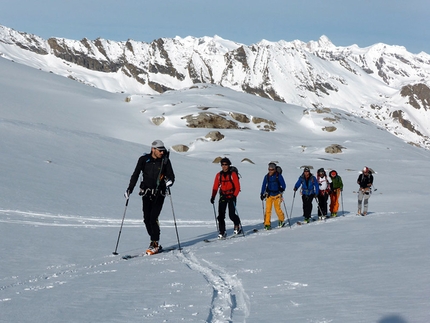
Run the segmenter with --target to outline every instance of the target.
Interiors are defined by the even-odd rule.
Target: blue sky
[[[356,44],[362,48],[378,43],[404,46],[412,53],[423,51],[430,54],[430,23],[428,17],[429,10],[428,0],[363,0],[359,1],[341,0],[267,0],[263,1],[251,0],[171,0],[157,1],[135,0],[92,0],[88,1],[74,0],[2,0],[0,15],[0,24],[21,31],[34,34],[46,39],[50,37],[61,37],[78,40],[84,38],[95,39],[99,37],[117,41],[133,40],[148,42],[161,37],[212,36],[217,35],[223,38],[249,45],[264,39],[271,41],[285,40],[290,41],[298,39],[303,41],[318,40],[321,35],[325,35],[337,46],[346,46]]]

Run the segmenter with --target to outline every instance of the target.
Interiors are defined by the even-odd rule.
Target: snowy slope
[[[126,102],[129,95],[109,93],[51,74],[0,59],[0,150],[0,231],[2,251],[0,282],[0,322],[267,322],[428,322],[430,281],[427,271],[430,261],[427,250],[430,243],[427,211],[430,206],[426,191],[430,152],[407,144],[366,120],[335,109],[322,113],[257,97],[216,86],[201,86],[155,95],[134,95]],[[149,143],[159,137],[170,147],[183,143],[191,148],[185,154],[172,151],[171,158],[177,179],[160,217],[163,247],[177,246],[174,213],[183,250],[125,261],[113,254],[125,205],[123,194],[138,157],[149,150]],[[300,174],[302,165],[338,170],[344,180],[343,209],[345,216],[298,227],[295,222],[302,220],[300,195],[293,198],[292,187]],[[240,168],[242,188],[238,201],[238,211],[248,235],[222,242],[204,243],[203,239],[216,237],[214,213],[209,200],[213,178],[220,167],[212,162],[215,157],[227,155]],[[287,184],[285,203],[293,227],[267,232],[262,231],[262,208],[259,192],[268,161],[280,161]],[[201,112],[202,106],[221,113],[235,112],[276,121],[276,131],[262,131],[250,124],[248,130],[220,129],[226,137],[217,143],[204,138],[211,129],[186,128],[183,116]],[[149,242],[141,218],[141,200],[133,193],[127,210],[118,250],[122,254],[143,252]],[[375,169],[375,191],[370,200],[369,217],[356,217],[356,179],[364,164]],[[326,154],[324,148],[336,143],[344,147],[342,154]],[[332,124],[326,118],[336,118],[337,132],[328,132],[321,129]],[[157,127],[150,121],[157,116],[165,116],[165,121]],[[228,232],[232,231],[231,222],[227,220]],[[253,162],[241,162],[246,157]]]

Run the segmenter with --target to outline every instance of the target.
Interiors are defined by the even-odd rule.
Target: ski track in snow
[[[116,256],[115,259],[100,262],[93,264],[81,266],[75,264],[71,264],[47,267],[45,273],[24,278],[17,276],[0,278],[0,292],[9,292],[13,295],[17,295],[26,292],[34,292],[51,289],[66,284],[71,280],[89,275],[105,274],[108,273],[116,272],[116,270],[107,268],[108,266],[120,261]],[[1,299],[0,302],[12,300],[13,296]],[[3,286],[3,281],[13,281],[10,283]]]
[[[176,253],[177,257],[189,268],[203,276],[213,289],[213,293],[210,306],[210,310],[206,322],[210,323],[231,322],[245,322],[250,312],[250,300],[241,282],[235,274],[230,274],[223,268],[204,259],[197,259],[191,248],[180,253]],[[74,264],[69,264],[47,267],[44,273],[25,278],[16,276],[0,278],[0,292],[5,293],[0,299],[0,303],[12,301],[14,296],[25,293],[52,289],[68,283],[72,280],[89,275],[106,274],[118,271],[109,267],[124,260],[110,255],[100,259],[93,259],[91,264],[84,265]],[[25,211],[0,209],[0,223],[11,223],[38,226],[43,225],[47,226],[96,227],[119,227],[121,220],[64,215],[58,215]],[[197,227],[213,227],[213,221],[180,221],[178,226]],[[316,221],[306,225],[316,225],[339,221],[343,219],[357,217],[353,212],[323,221]],[[288,226],[279,230],[266,231],[262,230],[249,234],[257,236],[272,234],[285,230],[289,230]],[[129,221],[129,226],[142,226],[142,221]],[[399,212],[370,212],[369,215],[392,214]],[[285,281],[287,288],[297,288],[296,283]],[[303,227],[296,224],[296,221],[292,221],[292,229],[297,229]],[[164,226],[173,225],[172,221],[164,221]]]
[[[69,215],[55,214],[16,210],[0,209],[0,223],[17,224],[36,226],[65,227],[103,228],[112,227],[119,228],[122,219],[118,219],[83,216],[75,215]],[[213,228],[213,220],[205,221],[198,221],[176,220],[177,227],[204,227]],[[124,227],[141,227],[143,222],[142,220],[125,219],[124,223]],[[161,227],[174,227],[174,220],[160,220]],[[262,224],[262,220],[247,220],[242,224],[247,225],[257,225]],[[303,221],[302,217],[296,217],[291,220],[291,226],[296,226],[297,221]],[[336,218],[328,218],[325,222],[338,220],[345,217],[340,213]],[[374,214],[393,214],[399,212],[369,212],[369,215]],[[346,217],[355,216],[354,212],[345,211]],[[320,223],[322,221],[314,221],[316,222]],[[287,223],[286,228],[290,226]],[[314,215],[314,219],[317,217]]]
[[[26,211],[14,210],[0,209],[0,223],[17,224],[36,226],[67,227],[103,228],[110,227],[119,227],[121,223],[122,218],[114,219],[110,218],[90,217],[71,215],[54,214]],[[191,221],[177,220],[177,226],[184,227],[213,227],[213,220],[207,221]],[[141,227],[143,223],[143,220],[135,220],[125,219],[124,224],[125,227]],[[174,223],[173,220],[159,220],[161,227],[173,227]],[[254,221],[255,223],[259,223],[261,221]]]
[[[230,274],[223,268],[203,259],[200,262],[195,255],[191,252],[179,254],[182,260],[190,269],[202,274],[207,281],[213,288],[213,295],[211,303],[211,308],[206,321],[207,323],[234,322],[245,321],[246,317],[248,317],[250,312],[250,304],[249,297],[246,293],[239,279],[234,275]]]

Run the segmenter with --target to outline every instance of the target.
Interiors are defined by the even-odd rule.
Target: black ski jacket
[[[165,181],[170,180],[174,183],[175,177],[170,160],[166,157],[155,159],[150,154],[146,154],[141,156],[138,161],[134,171],[131,176],[128,188],[129,193],[131,194],[136,184],[141,173],[142,173],[143,177],[140,188],[144,190],[149,189],[157,189],[157,179],[160,174],[158,190],[160,192],[164,192],[166,189]]]
[[[360,188],[370,188],[373,183],[373,175],[369,173],[367,176],[363,174],[360,174],[358,178],[357,182],[360,186]],[[368,185],[369,184],[371,185]]]

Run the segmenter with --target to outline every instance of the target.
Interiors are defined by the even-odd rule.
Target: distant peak
[[[333,45],[331,41],[327,36],[323,35],[319,38],[318,42],[320,42],[318,43]]]
[[[335,47],[334,45],[327,36],[323,35],[318,39],[320,40],[316,41],[310,41],[306,44],[309,49],[309,50],[324,49],[329,49]]]

